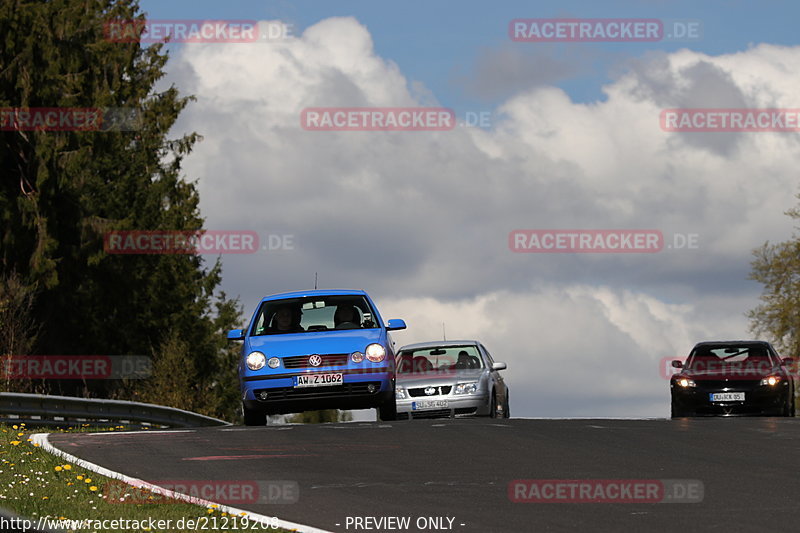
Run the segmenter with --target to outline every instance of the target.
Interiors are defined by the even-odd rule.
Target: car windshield
[[[766,347],[762,345],[727,345],[725,346],[703,346],[695,349],[687,362],[687,368],[695,370],[710,370],[734,367],[768,368],[777,363],[771,359]]]
[[[398,355],[397,372],[401,374],[409,374],[461,370],[479,369],[484,367],[482,359],[479,354],[476,346],[472,345],[457,346],[429,347],[423,349],[409,350],[403,350]]]
[[[364,296],[356,295],[311,296],[309,297],[274,300],[266,301],[261,305],[252,328],[252,336],[354,329],[369,329],[378,327],[373,310]]]

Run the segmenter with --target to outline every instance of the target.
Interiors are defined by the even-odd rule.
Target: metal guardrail
[[[73,397],[5,392],[0,394],[0,421],[5,420],[17,423],[22,422],[29,426],[63,426],[80,422],[98,426],[116,425],[121,422],[126,422],[130,425],[145,425],[167,427],[201,427],[229,425],[226,421],[179,409],[152,404],[118,400],[77,398]],[[13,419],[7,415],[15,415]]]

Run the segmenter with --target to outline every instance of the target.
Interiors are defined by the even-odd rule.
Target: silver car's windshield
[[[483,361],[475,345],[429,347],[424,349],[404,350],[399,353],[397,359],[397,373],[402,374],[414,374],[446,371],[480,369],[484,367]]]

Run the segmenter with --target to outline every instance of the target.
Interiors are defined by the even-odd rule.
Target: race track
[[[146,480],[289,480],[299,484],[299,499],[295,504],[236,504],[241,508],[330,531],[421,531],[492,532],[580,531],[675,531],[700,529],[711,532],[790,530],[799,517],[800,419],[743,418],[737,419],[629,420],[612,419],[532,420],[458,420],[218,428],[153,433],[53,434],[49,440],[59,449],[115,471]],[[705,490],[701,503],[511,503],[508,484],[517,479],[700,479]],[[409,529],[376,528],[376,522],[362,522],[355,528],[355,517],[409,517]]]

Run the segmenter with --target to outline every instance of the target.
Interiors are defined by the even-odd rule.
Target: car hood
[[[351,353],[355,351],[364,351],[367,346],[372,343],[381,342],[382,329],[358,329],[350,330],[311,332],[306,333],[254,336],[249,338],[250,351],[263,351],[267,356],[293,356],[314,354]]]
[[[759,368],[753,367],[748,368],[744,367],[739,368],[735,367],[731,368],[710,370],[706,369],[684,369],[679,373],[683,376],[695,380],[732,380],[741,379],[748,380],[761,379],[769,376],[783,373],[780,367]]]
[[[397,384],[408,388],[445,385],[454,385],[458,383],[473,381],[479,381],[486,369],[471,369],[469,370],[456,370],[411,374],[397,374],[396,378]]]

